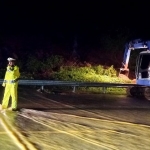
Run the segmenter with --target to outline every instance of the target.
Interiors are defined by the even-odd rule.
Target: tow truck
[[[137,50],[141,49],[142,50],[138,55],[136,61],[135,71],[135,75],[136,81],[135,86],[131,87],[130,86],[127,90],[129,95],[134,96],[143,96],[147,99],[150,100],[150,41],[145,41],[140,39],[136,39],[136,40],[131,41],[125,45],[125,50],[122,65],[124,66],[120,68],[120,70],[119,74],[123,74],[126,76],[130,75],[129,74],[129,70],[128,66],[130,57],[130,54],[132,50]]]

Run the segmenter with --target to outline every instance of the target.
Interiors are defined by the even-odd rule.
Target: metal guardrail
[[[84,87],[82,86],[97,87],[123,87],[132,86],[136,86],[136,84],[131,84],[115,83],[99,82],[87,82],[71,81],[64,81],[48,80],[20,80],[19,79],[18,84],[23,85],[39,85],[43,86],[45,85],[60,86],[80,86]],[[0,79],[0,84],[4,83],[3,82],[3,79]]]
[[[106,88],[110,87],[125,88],[131,86],[139,86],[141,85],[131,84],[115,83],[107,83],[103,82],[105,83],[95,82],[84,82],[68,81],[63,81],[47,80],[24,80],[20,79],[18,82],[19,85],[34,85],[41,86],[41,90],[44,90],[44,86],[48,85],[51,86],[68,86],[73,87],[73,92],[75,92],[76,87],[103,87],[103,91],[105,94]],[[3,79],[0,79],[0,84],[4,83],[3,82]]]

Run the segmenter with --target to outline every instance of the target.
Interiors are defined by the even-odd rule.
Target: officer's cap
[[[11,61],[15,61],[16,59],[10,57],[6,60]]]

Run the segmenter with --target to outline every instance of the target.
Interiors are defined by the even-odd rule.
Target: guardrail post
[[[44,86],[42,84],[41,89],[41,91],[44,91]]]
[[[73,91],[71,92],[75,93],[76,87],[75,85],[73,88]]]
[[[108,87],[103,87],[103,94],[107,93],[106,92],[106,88]]]

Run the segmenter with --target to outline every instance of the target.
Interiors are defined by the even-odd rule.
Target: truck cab
[[[136,61],[135,76],[136,74],[136,83],[140,85],[150,86],[150,51],[148,50],[146,51],[144,51],[140,52],[138,57]]]

